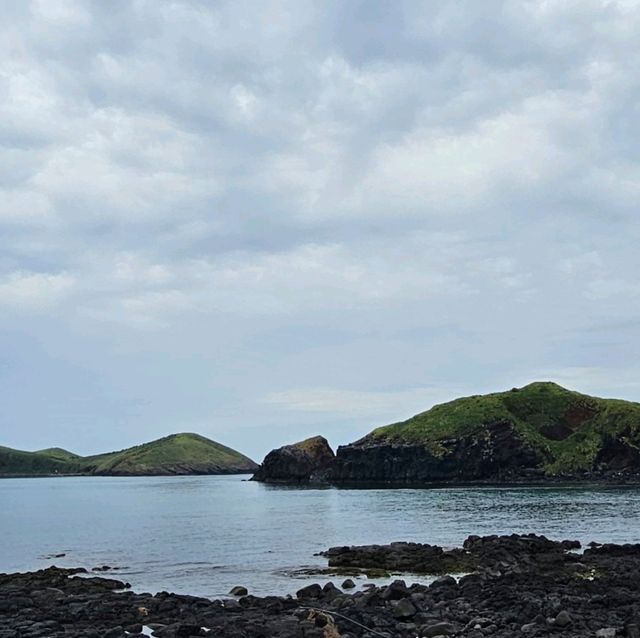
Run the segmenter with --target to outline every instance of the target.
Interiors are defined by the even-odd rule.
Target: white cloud
[[[361,213],[373,211],[386,215],[394,209],[401,213],[442,215],[466,213],[486,209],[487,205],[511,200],[519,192],[538,188],[552,182],[572,167],[579,158],[558,143],[558,126],[580,126],[580,118],[569,96],[542,96],[527,100],[517,112],[504,112],[468,130],[456,132],[429,127],[417,129],[400,141],[380,147],[373,156],[371,170],[359,186],[353,208]]]
[[[0,222],[8,223],[19,225],[48,225],[54,222],[53,215],[53,208],[48,198],[43,195],[27,189],[21,189],[19,190],[6,190],[0,191]]]
[[[598,301],[606,299],[613,296],[619,296],[635,298],[640,297],[640,284],[633,281],[629,281],[619,278],[613,278],[609,279],[603,278],[597,278],[587,284],[586,294],[587,298]]]
[[[451,400],[463,393],[460,388],[429,387],[382,391],[361,391],[331,388],[300,388],[270,393],[264,399],[265,403],[280,406],[290,411],[316,413],[343,419],[356,418],[367,418],[381,421],[392,418],[407,418],[419,412],[424,411],[436,404]]]
[[[94,321],[121,324],[129,328],[158,330],[169,327],[171,319],[177,314],[188,312],[192,313],[195,310],[189,297],[179,290],[146,291],[110,297],[103,297],[88,305],[80,308],[80,316]]]
[[[64,299],[72,290],[76,280],[67,273],[39,273],[18,271],[20,272],[12,272],[0,277],[0,305],[7,309],[28,312],[45,310]]]
[[[478,1],[390,4],[383,18],[366,2],[160,2],[109,3],[48,0],[5,4],[0,32],[0,271],[0,329],[34,337],[59,362],[74,359],[96,376],[92,400],[110,428],[121,405],[143,406],[135,418],[153,425],[178,413],[181,423],[215,422],[222,413],[234,424],[299,421],[333,414],[392,419],[469,388],[509,386],[510,380],[577,368],[602,370],[604,359],[620,380],[636,376],[634,341],[607,327],[613,319],[627,326],[639,315],[637,202],[640,180],[637,121],[640,8],[633,2],[507,0],[494,2],[490,12]],[[180,366],[181,387],[164,393],[144,385],[150,368],[170,375]],[[56,394],[67,405],[77,386],[70,382]],[[607,385],[606,373],[587,378],[594,391]],[[27,311],[43,321],[37,329],[17,315]],[[147,398],[155,392],[162,410],[154,415]],[[566,372],[568,386],[587,377]],[[124,363],[114,352],[139,353]],[[23,402],[6,411],[14,422]],[[153,362],[139,354],[146,347]]]
[[[603,267],[603,261],[600,255],[597,251],[591,251],[574,256],[562,259],[559,264],[560,270],[566,274],[574,276],[584,273],[601,272]]]
[[[169,265],[146,264],[130,255],[119,259],[116,265],[116,279],[124,284],[137,282],[147,286],[177,286],[192,303],[204,311],[247,315],[306,313],[314,310],[321,311],[333,308],[366,308],[413,301],[474,295],[482,287],[523,288],[530,278],[513,259],[488,259],[463,236],[436,233],[432,234],[417,234],[403,245],[395,246],[376,241],[350,245],[334,244],[304,244],[288,251],[261,255],[241,252],[214,259],[187,260]],[[466,264],[461,267],[458,257],[461,251],[467,254]]]
[[[84,27],[88,26],[90,22],[90,17],[82,3],[75,0],[33,0],[31,3],[31,11],[34,17],[50,24],[52,23],[58,26],[80,25]]]

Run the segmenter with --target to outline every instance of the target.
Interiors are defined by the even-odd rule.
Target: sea
[[[332,546],[413,541],[451,547],[460,545],[469,534],[537,533],[556,539],[625,543],[640,543],[640,488],[582,487],[390,489],[351,489],[273,486],[248,481],[249,476],[185,476],[181,477],[69,477],[0,480],[0,572],[30,571],[50,566],[96,568],[108,566],[114,569],[103,574],[128,582],[138,592],[168,591],[210,597],[225,597],[233,586],[244,585],[253,595],[290,594],[310,582],[341,582],[341,576],[317,575],[315,571],[326,567],[326,559],[316,554]],[[424,577],[403,575],[408,582],[426,581]],[[387,579],[369,579],[363,575],[356,582],[383,582]]]

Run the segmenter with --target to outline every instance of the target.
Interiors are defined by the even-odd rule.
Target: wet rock
[[[420,631],[421,631],[421,635],[427,638],[433,638],[436,636],[446,636],[451,635],[455,633],[455,627],[450,623],[445,622],[441,622],[422,627]]]
[[[411,593],[408,589],[404,580],[396,580],[387,586],[382,594],[382,598],[385,600],[397,600],[408,597]]]
[[[394,618],[402,619],[411,618],[417,613],[417,609],[411,601],[405,598],[394,603],[392,609],[392,614]]]
[[[625,633],[628,638],[640,638],[640,628],[638,624],[634,623],[627,623],[625,626]]]
[[[351,589],[356,587],[355,583],[352,579],[348,578],[343,581],[342,585],[341,585],[343,589]]]
[[[105,565],[101,566],[92,568],[92,570],[90,571],[97,572],[106,572],[112,570],[113,568],[107,565]]]
[[[569,625],[574,621],[568,612],[562,609],[557,615],[554,620],[554,624],[560,627],[565,627]]]
[[[515,636],[566,638],[609,637],[640,638],[638,623],[640,611],[640,556],[634,546],[609,546],[606,551],[586,553],[579,558],[585,570],[575,571],[577,561],[563,549],[567,545],[533,535],[470,537],[461,550],[477,560],[477,571],[461,578],[457,585],[448,577],[435,587],[398,580],[384,587],[372,586],[364,591],[342,591],[331,582],[323,587],[317,584],[303,588],[296,597],[250,596],[213,601],[203,598],[162,592],[155,595],[122,591],[120,582],[103,578],[73,578],[77,571],[54,568],[23,574],[0,574],[0,638],[102,638],[111,631],[117,638],[136,634],[143,624],[152,628],[158,638],[177,638],[208,635],[238,638],[326,638],[326,631],[335,630],[341,638],[378,638],[379,634],[393,638],[460,636],[466,638],[511,638]]]
[[[312,584],[302,588],[296,592],[296,597],[300,599],[314,598],[319,598],[322,594],[322,587],[318,584]]]
[[[248,595],[248,591],[246,587],[240,586],[235,586],[230,590],[229,594],[231,595],[241,597],[239,596],[244,596]]]
[[[337,587],[335,586],[333,582],[327,582],[322,588],[322,599],[325,601],[330,601],[341,595],[342,595],[342,591]]]
[[[434,589],[438,588],[447,587],[457,587],[457,583],[456,579],[451,576],[444,576],[439,578],[438,578],[431,583],[430,588]]]

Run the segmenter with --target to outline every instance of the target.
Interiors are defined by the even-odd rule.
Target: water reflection
[[[246,477],[212,477],[11,479],[0,481],[0,529],[4,542],[0,549],[0,571],[35,569],[51,564],[92,567],[99,565],[128,566],[114,573],[132,583],[137,590],[171,590],[210,596],[223,595],[234,585],[243,584],[256,594],[293,592],[302,584],[289,575],[303,566],[325,566],[325,561],[313,555],[333,545],[391,542],[397,540],[419,541],[449,546],[460,544],[469,534],[535,532],[558,538],[620,542],[640,542],[640,490],[636,488],[459,488],[383,490],[379,489],[358,490],[269,486],[246,481]],[[48,560],[41,557],[65,552],[66,556]]]

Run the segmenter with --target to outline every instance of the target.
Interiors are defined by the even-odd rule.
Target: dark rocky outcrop
[[[545,460],[544,455],[523,440],[507,420],[485,425],[481,436],[443,438],[437,451],[425,444],[407,441],[366,439],[350,445],[339,447],[331,476],[332,482],[339,484],[361,483],[418,485],[431,483],[474,482],[489,480],[493,482],[514,482],[524,479],[534,480],[543,476],[542,466]]]
[[[507,536],[469,536],[462,548],[444,549],[440,546],[418,543],[397,542],[386,545],[345,546],[332,548],[320,554],[328,558],[329,566],[356,569],[364,571],[371,569],[422,574],[447,574],[476,571],[501,570],[543,569],[546,565],[557,570],[560,565],[578,562],[578,556],[567,552],[582,547],[578,541],[553,541],[535,534],[515,535]],[[613,550],[603,551],[603,547],[614,547],[626,555],[633,554],[635,546],[622,546],[614,545],[601,547],[587,552],[613,555]]]
[[[287,445],[271,451],[266,457],[252,478],[252,480],[269,483],[305,483],[326,480],[327,476],[335,461],[335,455],[326,439],[321,436],[316,436],[292,445]]]
[[[555,542],[539,535],[511,536],[469,537],[462,548],[451,550],[416,544],[414,550],[395,551],[405,543],[382,546],[375,552],[362,548],[349,548],[351,555],[373,560],[376,567],[391,567],[402,554],[402,567],[417,572],[419,566],[406,558],[413,552],[419,562],[424,554],[439,556],[449,551],[473,557],[475,563],[470,574],[457,578],[442,576],[431,582],[413,583],[398,579],[383,587],[372,585],[363,590],[344,591],[332,583],[301,588],[295,597],[268,596],[261,598],[250,595],[237,599],[219,600],[162,592],[155,594],[130,592],[122,581],[80,577],[79,571],[54,568],[23,574],[0,574],[0,638],[127,638],[151,634],[158,638],[217,636],[228,638],[401,638],[448,636],[471,638],[511,638],[521,636],[540,638],[640,638],[640,545],[599,545],[581,555],[569,551],[576,542]]]
[[[301,463],[292,462],[295,453],[286,447],[273,453],[273,474],[279,482],[297,483],[316,476],[337,486],[431,486],[445,484],[542,484],[551,482],[598,481],[610,483],[640,483],[640,403],[598,398],[571,391],[549,382],[537,382],[505,392],[465,397],[436,406],[405,421],[377,428],[358,441],[338,448],[335,458],[310,478]]]

